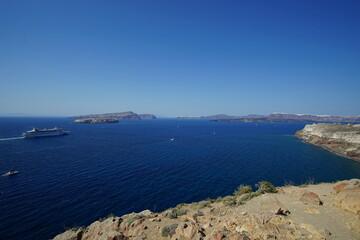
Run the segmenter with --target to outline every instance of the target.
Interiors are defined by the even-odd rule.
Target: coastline
[[[56,236],[53,240],[70,240],[74,239],[81,240],[95,239],[126,240],[158,240],[162,239],[177,240],[190,239],[195,240],[230,240],[261,239],[281,239],[285,240],[306,239],[322,240],[327,239],[345,239],[354,240],[360,238],[360,187],[360,179],[353,179],[334,183],[307,184],[298,186],[288,185],[274,189],[269,182],[260,182],[258,190],[253,192],[250,186],[242,186],[231,196],[215,199],[210,199],[188,204],[181,204],[159,213],[154,213],[148,210],[137,213],[131,213],[119,217],[112,215],[94,222],[86,227],[73,228]]]
[[[303,129],[296,132],[295,136],[300,139],[304,142],[320,147],[338,155],[360,162],[360,124],[338,124],[340,123],[330,124],[321,123],[319,124],[310,124],[306,125]]]
[[[302,138],[298,136],[295,135],[293,136],[299,139],[304,143],[315,146],[319,147],[328,151],[336,155],[359,162],[360,162],[360,159],[348,156],[346,154],[339,152],[337,152],[320,144],[313,143],[309,142]]]

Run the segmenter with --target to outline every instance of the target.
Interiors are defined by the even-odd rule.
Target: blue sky
[[[32,1],[2,0],[0,6],[0,113],[20,113],[40,115],[69,115],[126,111],[130,110],[140,113],[152,113],[165,116],[186,115],[205,115],[224,113],[231,115],[260,114],[279,112],[348,115],[360,115],[360,1],[354,1],[208,1]]]

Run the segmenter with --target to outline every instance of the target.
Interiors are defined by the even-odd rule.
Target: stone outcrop
[[[336,194],[335,201],[335,205],[345,210],[352,212],[356,214],[360,217],[360,181],[357,179],[352,179],[352,180],[339,183],[333,188]]]
[[[319,124],[315,124],[307,125],[301,130],[296,132],[295,136],[296,136],[308,143],[320,146],[324,148],[339,154],[356,160],[360,160],[360,124],[327,124],[321,123]]]
[[[111,216],[103,220],[96,221],[89,226],[70,230],[56,236],[54,240],[163,240],[261,240],[266,239],[289,240],[310,239],[308,240],[342,239],[353,240],[360,239],[360,179],[353,179],[332,184],[326,183],[298,187],[290,186],[279,188],[277,193],[268,193],[257,195],[245,202],[240,201],[244,196],[244,194],[233,196],[234,201],[239,204],[228,205],[224,198],[189,204],[183,204],[162,213],[153,213],[148,210],[138,213],[132,213],[119,217]],[[176,216],[167,212],[177,212]]]

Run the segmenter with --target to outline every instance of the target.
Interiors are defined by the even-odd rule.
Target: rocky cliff
[[[55,237],[54,240],[98,240],[102,239],[111,240],[191,240],[257,240],[268,239],[289,240],[312,239],[316,240],[333,239],[340,239],[355,240],[360,239],[360,179],[354,179],[335,183],[324,183],[315,185],[293,186],[288,186],[275,189],[269,182],[260,182],[258,191],[252,192],[251,186],[243,186],[231,196],[216,199],[212,199],[190,204],[182,204],[161,213],[153,213],[148,210],[138,213],[132,213],[120,217],[112,216],[96,221],[89,226],[71,229]]]
[[[142,119],[156,119],[155,115],[151,114],[139,114],[139,117]]]
[[[315,124],[307,125],[301,130],[294,135],[311,144],[317,145],[334,152],[353,159],[360,161],[360,124],[340,124]]]

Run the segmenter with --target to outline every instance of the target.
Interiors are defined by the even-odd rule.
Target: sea
[[[307,144],[294,137],[294,133],[304,127],[306,123],[259,123],[215,122],[204,120],[159,119],[134,121],[121,121],[116,124],[74,124],[70,118],[0,117],[0,175],[12,169],[21,172],[17,175],[6,177],[0,177],[0,239],[49,239],[70,228],[89,224],[110,214],[121,215],[146,209],[159,212],[182,203],[189,203],[211,198],[229,195],[241,184],[253,185],[265,179],[275,185],[329,182],[354,178],[360,178],[360,163],[332,153],[319,147]],[[33,128],[52,128],[56,126],[72,132],[67,136],[32,139],[21,139],[22,133]]]

